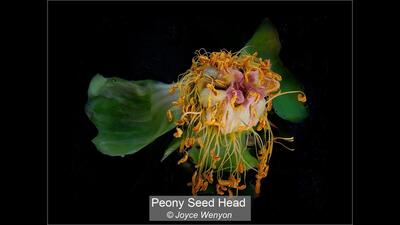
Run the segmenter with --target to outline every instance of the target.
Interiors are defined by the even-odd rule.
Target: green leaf
[[[243,158],[246,162],[245,166],[244,164],[245,170],[249,170],[253,168],[257,165],[258,161],[251,153],[251,149],[243,149],[242,154]],[[193,162],[196,163],[198,162],[200,156],[199,152],[200,154],[199,148],[196,147],[192,147],[189,151],[189,155]],[[231,167],[232,169],[236,168],[237,163],[235,157],[231,157],[231,161],[226,161],[223,167],[225,171],[229,171]],[[225,153],[225,149],[221,148],[219,155],[222,159]],[[208,162],[205,164],[210,165],[211,165],[211,158],[208,158]],[[221,165],[221,160],[216,163],[217,168]]]
[[[273,71],[281,75],[282,76],[281,87],[282,92],[289,91],[303,91],[303,88],[293,75],[283,64],[279,56],[281,48],[278,32],[269,20],[265,19],[261,24],[255,33],[245,46],[245,47],[241,54],[251,54],[258,51],[258,56],[264,59],[270,59]],[[273,107],[277,115],[286,120],[296,123],[302,122],[308,115],[308,110],[305,104],[298,101],[297,98],[297,94],[288,94],[277,97],[273,101]]]
[[[247,43],[244,48],[241,54],[252,54],[256,52],[258,53],[258,56],[264,59],[270,59],[272,65],[279,61],[279,53],[281,49],[281,46],[278,33],[272,24],[268,19],[264,19],[261,24],[251,38]]]
[[[243,156],[244,160],[248,163],[244,165],[245,169],[245,170],[249,170],[253,168],[255,168],[258,163],[257,157],[256,159],[251,153],[250,149],[246,149],[248,150],[244,152]]]
[[[245,135],[243,133],[241,136],[242,140],[243,139],[241,143],[243,143],[241,154],[245,162],[244,167],[245,171],[255,167],[257,165],[258,161],[251,153],[252,149],[248,148],[245,144],[244,139]],[[200,157],[204,155],[200,155],[200,151],[198,146],[196,145],[189,150],[189,155],[191,159],[194,163],[197,163]],[[235,169],[237,166],[237,162],[236,158],[232,155],[229,160],[226,161],[222,167],[225,171],[229,171],[231,169]],[[220,149],[218,154],[221,159],[216,163],[216,167],[219,168],[225,155],[226,154],[228,153],[225,146],[221,143]],[[211,164],[211,157],[208,157],[205,164],[208,166],[212,165]]]
[[[163,158],[162,157],[161,162],[163,161],[171,154],[176,150],[179,148],[181,140],[181,138],[174,138],[171,142],[168,147],[165,151]]]
[[[112,156],[122,156],[135,153],[153,141],[158,137],[175,127],[174,123],[167,121],[166,112],[177,97],[175,94],[168,94],[169,85],[159,82],[151,80],[129,81],[118,78],[105,78],[100,75],[96,75],[90,82],[88,93],[89,98],[85,108],[86,113],[90,120],[94,123],[98,130],[98,135],[92,140],[98,150],[105,154]],[[176,117],[179,114],[178,110],[172,111]]]
[[[189,156],[193,162],[193,163],[197,164],[198,160],[199,160],[200,154],[199,154],[200,152],[198,147],[196,146],[192,147],[189,151],[188,149]]]
[[[282,95],[278,97],[273,100],[273,106],[275,113],[283,119],[290,121],[294,123],[299,123],[303,121],[307,118],[309,113],[306,104],[299,101],[297,97],[298,93],[288,94]],[[303,91],[303,87],[300,84],[295,78],[293,74],[286,68],[283,66],[277,66],[274,71],[282,75],[283,79],[281,82],[280,88],[282,92],[291,91],[299,91],[299,90]]]

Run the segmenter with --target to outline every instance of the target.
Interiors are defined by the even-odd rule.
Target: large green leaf
[[[282,76],[281,87],[282,92],[289,91],[296,91],[303,90],[303,88],[293,75],[283,64],[279,56],[281,48],[278,32],[269,20],[265,19],[251,38],[246,45],[242,54],[251,54],[258,51],[258,56],[265,59],[270,59],[272,67],[272,70],[276,72]],[[305,104],[298,101],[297,98],[297,94],[288,94],[277,97],[273,101],[273,107],[277,115],[284,119],[295,123],[302,122],[308,115],[308,110]]]
[[[175,124],[167,120],[166,113],[172,102],[177,98],[176,94],[168,94],[169,85],[159,82],[151,80],[129,81],[118,78],[105,78],[100,75],[96,75],[90,83],[88,94],[89,98],[85,109],[88,116],[98,129],[98,135],[92,140],[98,150],[105,154],[112,156],[122,156],[135,153],[153,141],[158,137],[175,127]],[[178,116],[179,110],[173,110],[174,115]]]

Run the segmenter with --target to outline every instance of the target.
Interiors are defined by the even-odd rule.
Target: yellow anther
[[[214,85],[209,83],[208,85],[207,83],[207,88],[216,96],[218,96],[218,93],[214,86]]]
[[[242,185],[237,187],[238,190],[242,190],[246,189],[246,184],[242,184]]]
[[[192,112],[196,112],[196,106],[194,105],[192,105],[190,111]]]
[[[210,97],[209,95],[208,100],[207,108],[211,108],[212,106],[211,95]]]
[[[267,108],[266,106],[267,111],[271,111],[272,109],[272,101],[269,101],[267,104]]]
[[[177,88],[177,86],[178,85],[174,84],[170,86],[168,90],[168,93],[171,94],[175,92]]]
[[[307,101],[306,96],[303,94],[301,93],[297,95],[298,101],[303,102],[303,103]]]
[[[204,191],[207,190],[208,186],[208,182],[206,181],[205,181],[202,186],[200,190],[200,191]]]
[[[218,184],[222,186],[226,186],[230,187],[234,185],[233,184],[231,180],[227,180],[219,179],[218,182]]]
[[[199,144],[200,148],[200,149],[204,148],[204,144],[202,139],[200,137],[198,138],[197,139],[197,143]]]
[[[179,165],[186,162],[188,158],[188,153],[186,150],[184,153],[184,156],[179,160],[177,164]]]
[[[205,63],[209,62],[209,58],[206,56],[200,55],[202,56],[198,56],[200,57],[198,58],[200,62],[204,64]]]
[[[250,90],[249,95],[255,98],[255,102],[258,102],[259,101],[261,96],[260,95],[259,93],[252,91],[251,92]]]
[[[249,82],[248,75],[249,77],[250,70],[249,70],[245,72],[244,77],[246,83]]]
[[[257,113],[255,108],[253,104],[251,104],[250,107],[251,118],[252,116],[253,118],[257,117]]]
[[[186,121],[183,119],[180,119],[174,123],[178,126],[181,126],[185,124]]]
[[[203,124],[199,121],[195,127],[193,129],[194,132],[199,132],[200,128],[201,130],[202,125]]]
[[[233,92],[232,90],[233,96],[230,101],[232,108],[235,108],[235,103],[237,99],[237,92],[234,90]]]
[[[211,120],[209,120],[205,122],[205,125],[212,126],[217,126],[221,127],[222,126],[221,123],[215,121],[217,120],[213,119]]]
[[[182,129],[181,129],[177,127],[176,130],[176,132],[172,135],[176,138],[177,138],[181,137],[183,133]]]
[[[183,105],[184,101],[184,96],[181,97],[177,100],[172,102],[172,105],[177,106]]]
[[[242,174],[244,171],[244,167],[242,162],[239,162],[238,166],[237,167],[238,172]]]
[[[228,189],[229,197],[233,197],[233,193],[232,190]]]
[[[218,85],[222,87],[226,87],[228,85],[222,80],[216,79],[215,81]]]
[[[264,118],[260,118],[258,125],[256,129],[258,131],[260,131],[265,128],[266,124],[266,120]]]
[[[185,147],[189,148],[193,146],[195,142],[195,140],[192,136],[191,138],[186,138],[185,141]]]
[[[190,112],[190,107],[192,106],[188,105],[185,107],[183,107],[183,113]]]
[[[250,129],[249,128],[248,126],[244,125],[240,125],[237,130],[239,132],[246,130]]]
[[[260,194],[261,184],[260,179],[257,179],[256,182],[255,188],[255,192],[256,194]]]
[[[195,102],[193,97],[191,97],[189,102],[191,105],[195,105]]]
[[[220,189],[222,189],[221,185],[217,184],[216,187],[216,191],[218,195],[224,195],[225,193]]]
[[[173,118],[173,116],[171,110],[167,110],[167,117],[169,122],[172,122]]]

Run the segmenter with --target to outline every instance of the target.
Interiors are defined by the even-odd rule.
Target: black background
[[[96,129],[83,112],[87,98],[87,89],[91,78],[98,72],[106,76],[116,76],[131,80],[152,79],[169,83],[176,80],[177,75],[189,68],[194,51],[203,47],[210,51],[219,50],[223,48],[235,51],[240,49],[252,35],[264,17],[268,17],[279,31],[282,46],[281,57],[285,64],[305,86],[311,113],[309,118],[303,125],[282,124],[292,129],[296,139],[296,151],[291,152],[277,148],[272,156],[270,173],[263,183],[262,197],[253,200],[252,223],[351,223],[351,36],[351,2],[323,3],[269,3],[265,2],[249,3],[136,3],[132,2],[116,3],[75,3],[49,2],[49,223],[148,223],[148,196],[191,194],[185,183],[191,179],[183,168],[176,166],[177,156],[173,155],[163,163],[159,162],[171,134],[163,136],[137,154],[123,158],[106,156],[97,151],[91,140],[96,134]]]

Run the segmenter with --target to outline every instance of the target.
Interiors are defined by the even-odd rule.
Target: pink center
[[[259,94],[261,99],[265,97],[265,88],[263,87],[256,87],[256,85],[258,77],[258,71],[254,71],[250,72],[248,79],[248,82],[245,82],[244,76],[243,73],[236,69],[233,69],[230,71],[234,78],[234,80],[226,91],[229,102],[234,97],[235,93],[237,97],[235,102],[233,102],[237,105],[241,105],[242,104],[247,107],[250,104],[254,102],[255,98],[255,97],[250,95],[249,92],[251,91]]]

